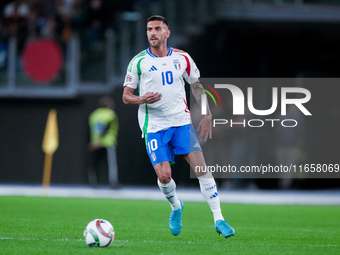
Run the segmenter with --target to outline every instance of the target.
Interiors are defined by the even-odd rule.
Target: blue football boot
[[[222,235],[226,238],[228,238],[235,235],[235,230],[227,224],[227,221],[221,220],[217,220],[215,224],[215,229],[218,234]]]
[[[181,208],[176,210],[172,210],[171,214],[170,215],[169,222],[169,226],[171,233],[175,236],[179,235],[182,229],[182,213],[184,206],[183,202],[180,200],[179,200],[181,204]]]

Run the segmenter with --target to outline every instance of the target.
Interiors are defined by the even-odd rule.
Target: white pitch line
[[[263,204],[290,204],[313,205],[340,205],[340,190],[330,191],[266,191],[262,190],[246,191],[242,190],[238,191],[234,190],[229,191],[218,189],[219,195],[221,203]],[[159,200],[164,201],[164,196],[158,187],[130,187],[126,186],[120,189],[116,190],[105,187],[94,189],[87,186],[62,185],[52,185],[49,189],[48,193],[50,197],[71,197],[94,198],[124,199],[147,200]],[[14,185],[2,184],[0,187],[0,196],[35,196],[40,197],[44,195],[41,185]],[[196,188],[183,188],[179,187],[177,190],[178,197],[185,201],[203,202],[205,201],[198,187]]]
[[[163,244],[167,243],[174,244],[190,244],[209,245],[212,243],[206,242],[183,241],[159,241],[151,240],[147,241],[147,240],[136,241],[122,240],[117,239],[113,241],[115,242],[113,243],[158,243]],[[85,240],[83,239],[69,239],[67,238],[57,239],[41,238],[43,239],[35,238],[24,238],[4,237],[0,237],[0,240],[10,240],[31,241],[46,241],[67,242],[71,242],[80,241],[85,242]],[[336,244],[326,244],[324,245],[310,244],[308,245],[304,245],[301,246],[307,247],[340,247],[340,245]],[[284,244],[260,243],[259,243],[255,245],[260,245],[269,246],[267,245],[276,246],[291,246],[302,247],[300,246],[302,245],[297,246],[298,245]],[[249,243],[236,243],[239,245],[249,245]]]

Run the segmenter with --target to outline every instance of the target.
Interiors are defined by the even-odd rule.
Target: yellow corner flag
[[[57,149],[59,145],[59,138],[57,120],[57,113],[55,109],[51,109],[48,116],[45,132],[43,140],[42,148],[45,153],[48,154],[53,154]]]
[[[54,153],[57,149],[59,145],[59,137],[58,130],[57,117],[57,113],[55,109],[51,109],[48,115],[48,117],[42,145],[42,148],[45,153],[45,161],[44,166],[43,181],[44,195],[47,195],[51,177],[52,159]]]

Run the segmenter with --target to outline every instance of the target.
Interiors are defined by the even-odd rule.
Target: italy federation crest
[[[173,60],[174,66],[176,69],[176,70],[180,70],[181,67],[180,62],[178,59],[174,59],[176,60]]]
[[[156,155],[153,151],[151,155],[153,161],[157,160],[156,159]]]

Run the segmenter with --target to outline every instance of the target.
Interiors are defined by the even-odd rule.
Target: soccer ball
[[[107,247],[111,245],[115,238],[115,233],[113,227],[108,221],[101,219],[96,219],[92,221],[88,223],[88,224],[84,230],[84,234],[85,240],[88,245],[92,247]]]

